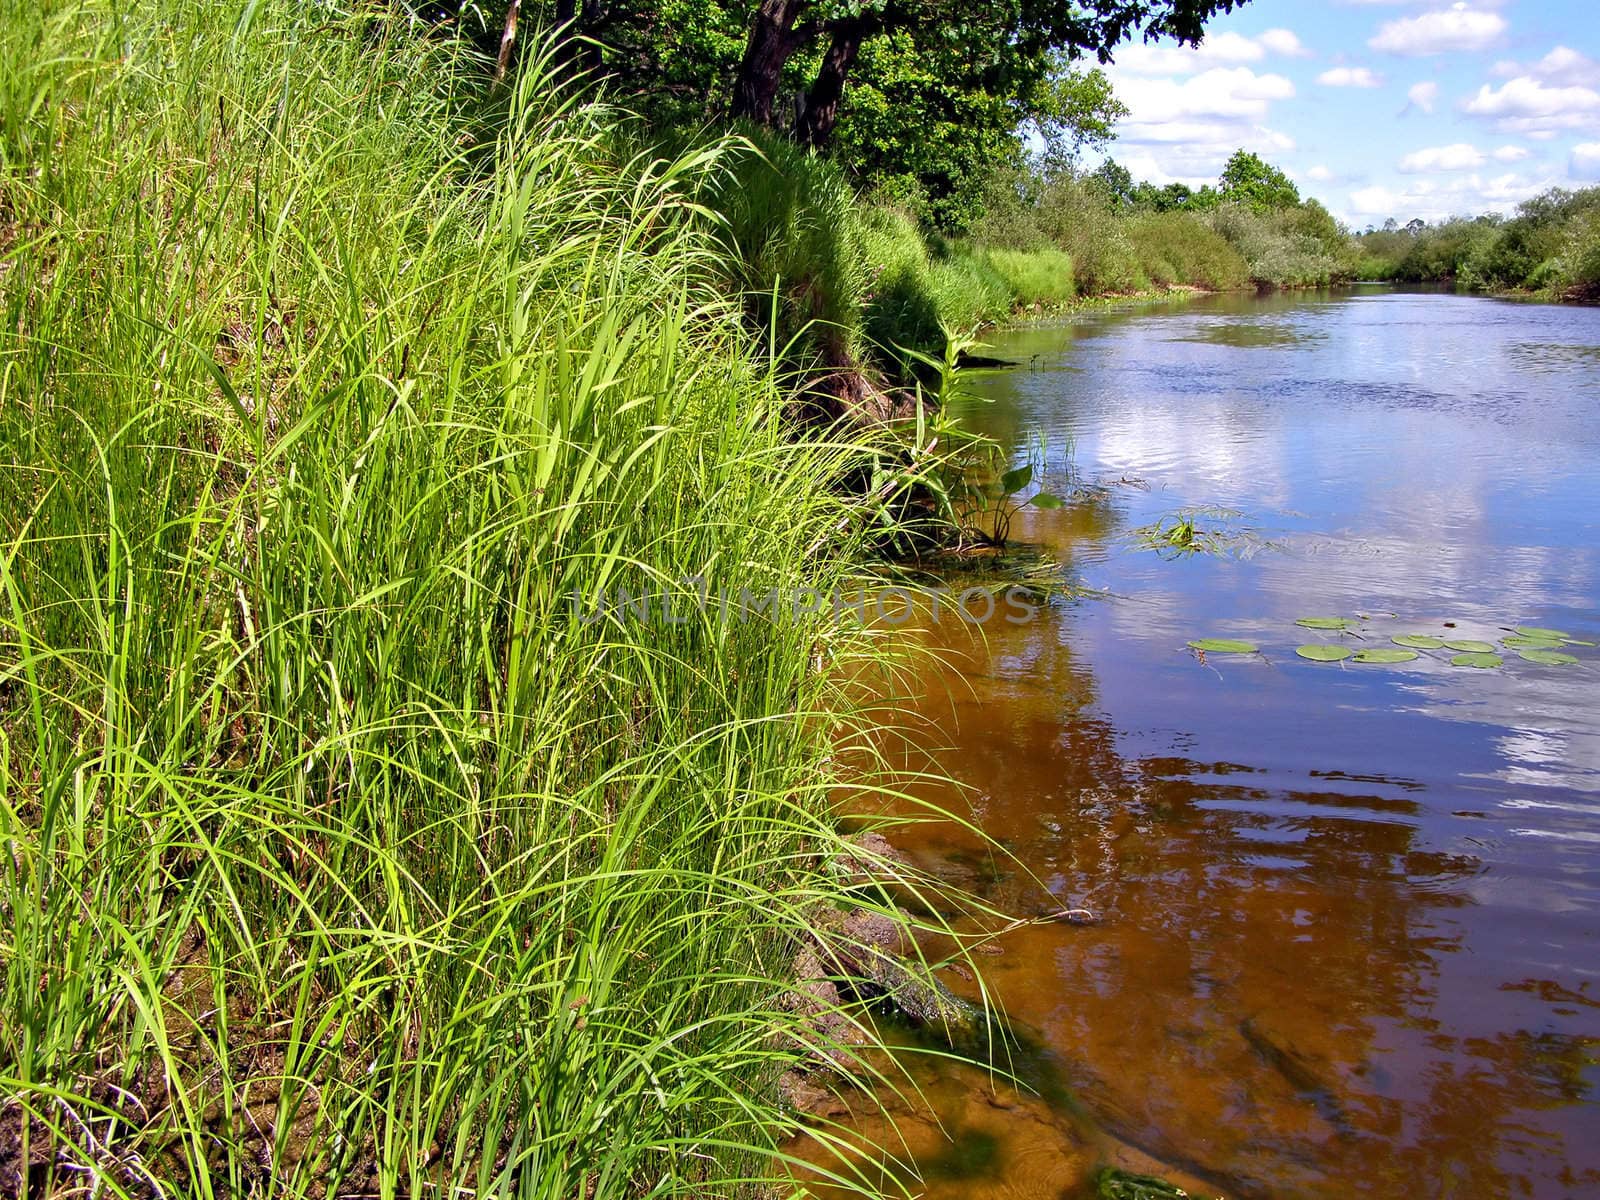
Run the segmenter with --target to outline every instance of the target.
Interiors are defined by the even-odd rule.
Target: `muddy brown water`
[[[1018,860],[1010,864],[952,822],[906,830],[899,842],[919,860],[1015,911],[1086,906],[1098,924],[1033,926],[1009,935],[984,976],[1023,1037],[1035,1093],[1020,1094],[971,1069],[933,1062],[916,1070],[923,1099],[890,1103],[894,1127],[860,1115],[859,1133],[900,1139],[911,1165],[887,1166],[884,1179],[932,1197],[1061,1197],[1087,1194],[1099,1163],[1158,1171],[1201,1194],[1303,1197],[1598,1196],[1600,1183],[1600,650],[1571,645],[1577,666],[1530,663],[1507,649],[1500,669],[1454,667],[1446,650],[1395,666],[1309,663],[1294,653],[1303,642],[1382,646],[1404,632],[1498,642],[1525,624],[1600,642],[1600,310],[1519,305],[1445,295],[1361,289],[1339,294],[1203,301],[1174,308],[1110,313],[995,337],[993,353],[1022,365],[977,376],[963,415],[1073,501],[1060,511],[1024,510],[1013,533],[1057,561],[1061,579],[1102,594],[1052,602],[1029,624],[988,623],[978,644],[958,620],[923,632],[948,660],[923,672],[911,711],[931,724],[923,739],[962,788],[921,787],[920,796],[964,813]],[[1195,509],[1213,553],[1151,548],[1141,531]],[[1208,635],[1250,640],[1262,655],[1197,657],[1185,643]],[[1350,634],[1297,627],[1308,615],[1355,618]]]

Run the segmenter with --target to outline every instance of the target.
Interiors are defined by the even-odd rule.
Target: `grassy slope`
[[[663,164],[612,161],[603,115],[558,117],[534,68],[500,131],[475,147],[462,137],[450,50],[290,4],[5,2],[0,23],[0,685],[0,1131],[13,1187],[27,1157],[40,1185],[118,1193],[305,1195],[329,1186],[406,1196],[454,1183],[485,1197],[724,1193],[779,1170],[769,1157],[785,1125],[770,1084],[805,1029],[783,1001],[794,937],[840,887],[819,866],[833,845],[830,750],[859,719],[818,666],[872,655],[861,634],[824,613],[677,624],[573,620],[567,595],[706,577],[713,585],[829,588],[847,564],[805,557],[839,515],[825,487],[843,451],[786,444],[778,427],[779,389],[746,352],[739,322],[711,284],[712,249],[689,212],[709,155]]]

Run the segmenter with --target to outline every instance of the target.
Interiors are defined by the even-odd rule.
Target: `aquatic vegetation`
[[[1421,655],[1414,649],[1395,649],[1373,648],[1359,650],[1353,656],[1352,661],[1367,664],[1396,665],[1417,660]]]
[[[1403,633],[1388,636],[1393,647],[1358,647],[1345,643],[1311,643],[1294,647],[1297,657],[1317,663],[1355,663],[1372,666],[1396,666],[1425,661],[1426,651],[1447,650],[1453,653],[1448,662],[1454,666],[1489,670],[1504,666],[1504,658],[1496,644],[1479,639],[1445,637],[1420,633]],[[1594,644],[1554,629],[1516,625],[1518,632],[1502,638],[1503,646],[1527,662],[1548,666],[1580,666],[1583,660],[1569,651]],[[1398,620],[1398,613],[1363,614],[1358,618],[1322,616],[1296,618],[1295,627],[1324,631],[1360,639],[1372,635],[1364,631],[1377,616]],[[1205,653],[1263,653],[1257,644],[1234,639],[1204,638],[1187,642],[1203,658]],[[1445,621],[1447,629],[1455,623]]]
[[[1581,661],[1577,656],[1567,653],[1546,649],[1524,649],[1518,651],[1519,657],[1527,661],[1545,665],[1575,665]]]
[[[1155,523],[1132,530],[1130,536],[1137,547],[1153,551],[1165,558],[1176,558],[1196,554],[1218,555],[1246,560],[1261,551],[1281,548],[1252,526],[1243,524],[1245,514],[1237,510],[1211,507],[1198,507],[1178,510]]]
[[[1316,643],[1298,646],[1295,653],[1300,657],[1315,662],[1337,662],[1351,658],[1355,653],[1350,647],[1321,643]]]
[[[1227,654],[1252,654],[1259,653],[1259,647],[1253,643],[1234,639],[1206,638],[1188,642],[1189,648],[1206,653]]]

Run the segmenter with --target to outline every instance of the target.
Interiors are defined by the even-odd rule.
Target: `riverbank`
[[[0,91],[0,398],[0,1194],[405,1196],[464,1186],[480,1197],[722,1193],[786,1177],[780,1077],[819,1052],[856,1059],[861,999],[838,997],[827,1025],[791,1006],[793,956],[823,911],[860,899],[839,874],[834,788],[865,785],[853,738],[885,719],[840,686],[884,653],[871,632],[803,598],[847,589],[860,557],[836,479],[862,467],[864,447],[792,440],[785,382],[753,347],[697,200],[728,160],[725,146],[636,159],[605,110],[575,110],[534,66],[494,95],[463,48],[367,10],[347,20],[290,4],[168,0],[131,9],[50,1],[0,17],[0,50],[13,86]],[[703,598],[747,588],[757,606],[731,618]]]

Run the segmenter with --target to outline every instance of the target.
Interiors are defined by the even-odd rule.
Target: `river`
[[[1097,1163],[1158,1171],[1202,1193],[1294,1197],[1568,1196],[1600,1193],[1600,650],[1566,642],[1575,663],[1528,661],[1502,641],[1524,625],[1600,641],[1600,311],[1373,288],[1101,313],[991,337],[990,353],[1020,365],[975,375],[959,413],[1070,502],[1020,512],[1011,536],[1042,551],[1083,596],[1051,602],[1031,624],[987,623],[982,644],[944,626],[928,632],[950,664],[924,671],[916,707],[959,790],[924,785],[921,796],[969,816],[1018,861],[1010,864],[952,822],[905,830],[902,848],[998,904],[1035,912],[1041,900],[1093,912],[1094,924],[1032,926],[1009,935],[983,975],[1039,1061],[1029,1070],[1064,1086],[1050,1101],[1016,1095],[974,1071],[934,1064],[920,1072],[927,1102],[897,1106],[897,1125],[932,1197],[1053,1197],[1085,1194]],[[1409,634],[1494,643],[1501,667],[1456,666],[1447,647],[1395,665],[1305,661],[1295,649],[1306,642],[1373,650]],[[1213,636],[1258,644],[1253,655],[1196,654],[1186,643]],[[1197,534],[1187,545],[1160,540],[1186,512]],[[1347,618],[1348,630],[1297,626],[1296,621]]]

